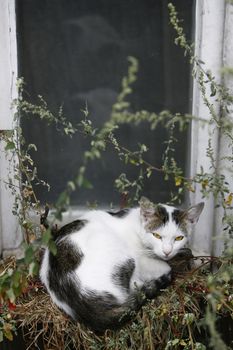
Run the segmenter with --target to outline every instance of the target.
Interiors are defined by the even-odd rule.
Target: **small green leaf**
[[[9,329],[4,331],[4,335],[8,340],[13,341],[13,335],[11,330]]]
[[[183,318],[183,322],[181,323],[189,325],[192,324],[195,319],[195,315],[192,313],[186,313]]]
[[[26,264],[29,264],[32,260],[34,256],[34,251],[32,246],[31,245],[27,247],[25,251],[25,260]]]
[[[34,149],[32,150],[37,151],[37,148],[35,144],[29,144],[28,146],[28,150]]]
[[[206,350],[206,346],[204,344],[197,342],[196,342],[195,346],[197,347],[194,349],[199,350]]]
[[[42,238],[42,243],[46,245],[48,245],[49,241],[50,241],[52,236],[51,231],[52,230],[48,229],[43,233]]]
[[[92,189],[93,187],[93,186],[87,179],[83,179],[83,181],[82,186],[87,189]]]
[[[21,277],[21,273],[20,272],[16,270],[15,272],[14,270],[14,273],[12,277],[12,280],[14,287],[18,288],[17,287],[19,286]]]
[[[80,173],[77,177],[76,180],[76,184],[77,182],[78,187],[81,187],[83,183],[84,178],[83,174]]]
[[[152,169],[151,168],[147,168],[146,172],[147,170],[146,174],[147,178],[151,178],[150,177],[152,173]]]
[[[11,141],[10,141],[6,144],[5,148],[6,152],[7,150],[11,150],[15,149],[15,143]]]
[[[11,303],[12,301],[12,304],[15,300],[15,294],[12,288],[11,288],[7,290],[6,293]]]
[[[210,96],[212,97],[216,95],[217,91],[215,86],[212,82],[210,86],[211,92]]]
[[[74,182],[72,181],[68,181],[67,186],[71,191],[75,191],[76,187]]]
[[[32,261],[34,262],[30,263],[29,268],[29,276],[34,276],[38,273],[39,267],[37,262],[36,261]]]
[[[66,191],[64,191],[59,195],[56,205],[57,203],[58,208],[60,206],[63,206],[68,205],[69,201],[69,198]]]
[[[57,254],[57,248],[55,242],[52,240],[50,240],[48,247],[52,254],[55,255]]]

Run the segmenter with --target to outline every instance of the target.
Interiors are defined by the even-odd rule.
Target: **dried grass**
[[[203,259],[202,265],[187,272],[181,271],[180,264],[176,265],[176,278],[172,286],[163,291],[160,296],[143,307],[134,320],[118,331],[111,331],[107,330],[104,334],[98,335],[79,324],[72,321],[53,304],[49,296],[38,283],[34,283],[34,287],[18,301],[15,313],[19,326],[23,329],[25,338],[28,343],[28,349],[38,349],[38,340],[43,344],[43,349],[47,350],[70,349],[84,350],[89,349],[110,349],[119,350],[128,349],[165,349],[168,340],[176,338],[181,339],[189,339],[189,342],[194,343],[195,339],[194,333],[198,333],[196,325],[203,315],[208,294],[207,277],[206,279],[207,271],[205,268],[210,264],[210,259]],[[192,316],[192,321],[186,319]]]
[[[200,325],[205,314],[205,310],[211,295],[216,292],[216,305],[221,317],[227,315],[233,318],[233,289],[232,280],[224,284],[222,279],[228,268],[232,269],[232,259],[203,257],[199,266],[195,267],[193,263],[194,259],[190,255],[179,257],[172,262],[175,278],[171,286],[165,290],[154,300],[147,303],[140,311],[135,318],[119,331],[113,331],[107,330],[104,334],[98,335],[85,327],[73,321],[57,308],[39,281],[34,279],[29,280],[28,288],[22,296],[17,299],[16,308],[13,312],[13,316],[23,333],[28,350],[38,349],[51,350],[62,350],[66,349],[79,350],[99,349],[104,350],[123,350],[127,349],[138,350],[164,350],[169,340],[181,341],[173,349],[186,349],[195,349],[195,342],[203,338],[203,329]],[[0,274],[16,267],[16,261],[13,256],[0,264]],[[209,270],[214,267],[216,276],[212,291],[209,281]],[[187,266],[194,266],[191,268],[187,269]]]

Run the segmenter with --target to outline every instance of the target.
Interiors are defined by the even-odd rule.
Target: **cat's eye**
[[[154,234],[153,232],[154,237],[158,239],[162,239],[161,235],[155,232]]]
[[[175,241],[179,241],[183,240],[184,236],[180,235],[181,236],[177,236],[175,239]]]

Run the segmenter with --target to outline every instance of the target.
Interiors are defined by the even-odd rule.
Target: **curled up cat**
[[[168,261],[181,251],[187,243],[189,226],[196,223],[205,204],[200,203],[185,210],[161,204],[156,205],[143,196],[136,208],[122,210],[116,213],[99,210],[88,211],[81,215],[79,219],[64,226],[59,231],[55,238],[57,252],[55,256],[46,248],[42,261],[40,272],[40,277],[55,304],[72,318],[84,324],[94,331],[102,332],[107,329],[116,329],[120,327],[127,321],[139,310],[146,300],[155,298],[159,291],[167,287],[171,281],[171,270]]]

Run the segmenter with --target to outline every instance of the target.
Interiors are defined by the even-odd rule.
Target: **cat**
[[[117,329],[127,322],[141,307],[146,300],[156,297],[160,290],[168,286],[171,282],[171,268],[167,262],[181,251],[188,241],[188,231],[190,224],[196,223],[205,204],[200,203],[185,210],[178,209],[170,206],[152,203],[149,199],[142,197],[138,207],[117,212],[107,212],[100,210],[90,210],[81,215],[79,219],[64,226],[59,230],[55,240],[57,251],[55,255],[46,248],[42,261],[40,272],[41,281],[46,287],[54,303],[73,319],[82,323],[96,332],[102,332],[107,329]]]

